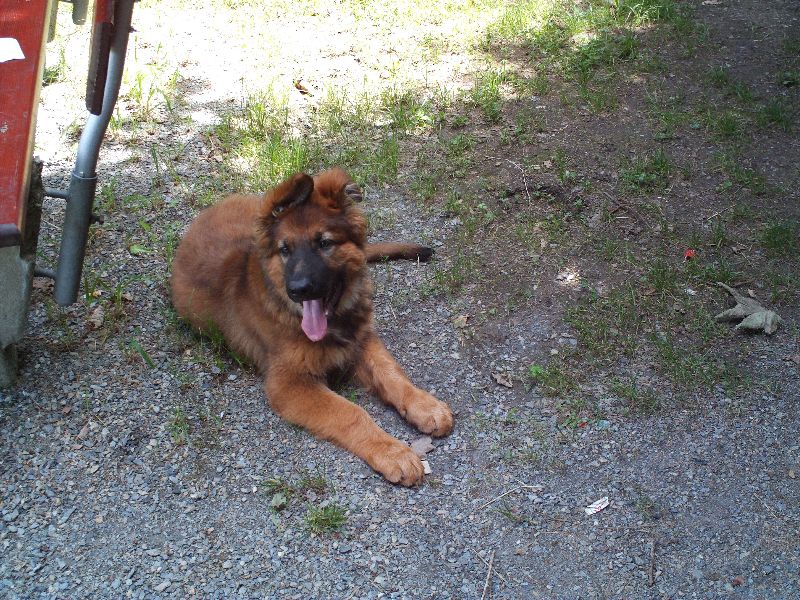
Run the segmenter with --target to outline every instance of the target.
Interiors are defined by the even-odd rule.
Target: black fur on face
[[[324,253],[332,247],[332,242],[322,237],[318,240],[300,239],[291,244],[288,240],[282,240],[279,251],[284,261],[284,278],[287,294],[292,301],[300,303],[305,300],[322,299],[326,307],[335,305],[337,282],[341,277],[337,270],[329,265]]]

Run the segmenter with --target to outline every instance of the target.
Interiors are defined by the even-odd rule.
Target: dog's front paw
[[[421,432],[429,434],[435,437],[447,436],[452,430],[454,421],[452,413],[448,405],[423,390],[415,389],[414,395],[408,400],[404,417]]]
[[[416,486],[423,480],[424,470],[420,458],[412,451],[410,447],[393,438],[389,440],[372,443],[365,457],[366,462],[376,471],[389,481],[393,483],[398,483],[405,486]]]

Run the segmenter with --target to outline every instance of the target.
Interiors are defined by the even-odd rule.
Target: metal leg
[[[96,168],[100,147],[117,99],[122,78],[129,34],[134,0],[117,0],[114,17],[114,30],[110,52],[107,77],[104,89],[102,112],[98,115],[90,115],[79,142],[75,167],[72,174],[57,268],[54,295],[59,305],[66,306],[75,302],[79,288],[97,180]]]

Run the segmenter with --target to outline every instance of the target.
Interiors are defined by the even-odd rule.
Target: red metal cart
[[[40,167],[32,158],[37,107],[44,63],[46,36],[54,31],[56,0],[0,0],[0,388],[10,385],[15,378],[17,358],[15,344],[24,333],[33,273],[55,278],[54,297],[61,306],[75,302],[80,281],[97,180],[96,166],[101,144],[119,93],[131,21],[134,0],[96,0],[95,5],[86,100],[89,116],[82,133],[68,190],[41,189]],[[67,201],[57,268],[55,272],[35,268],[35,255],[42,193]],[[73,0],[73,21],[81,24],[85,18],[88,0]]]

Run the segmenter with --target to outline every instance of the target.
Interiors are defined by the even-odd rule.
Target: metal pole
[[[122,78],[129,34],[134,0],[117,0],[115,7],[113,36],[110,51],[107,78],[104,89],[103,106],[100,115],[90,115],[82,134],[78,148],[75,167],[72,173],[69,191],[69,201],[65,208],[65,216],[55,282],[54,295],[57,303],[65,307],[75,302],[79,288],[97,180],[96,168],[100,147],[117,99]]]

